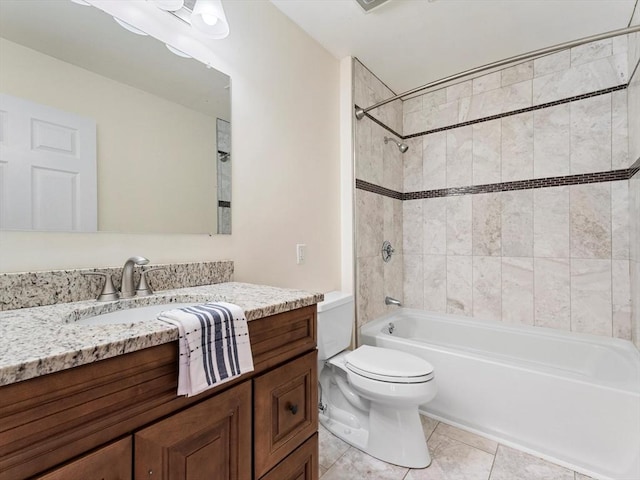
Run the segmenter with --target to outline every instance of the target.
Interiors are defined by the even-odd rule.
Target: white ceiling
[[[369,13],[365,13],[355,0],[271,0],[273,4],[336,57],[355,56],[369,68],[397,94],[462,71],[527,52],[592,35],[627,27],[631,18],[636,0],[391,0]]]

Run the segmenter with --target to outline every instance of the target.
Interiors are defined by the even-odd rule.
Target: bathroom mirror
[[[49,231],[100,231],[131,233],[183,233],[198,234],[231,233],[231,168],[230,77],[191,58],[179,57],[158,40],[127,31],[109,15],[94,7],[79,5],[68,0],[0,0],[0,225],[3,229]]]

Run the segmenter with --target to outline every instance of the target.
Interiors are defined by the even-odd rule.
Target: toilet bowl
[[[353,300],[351,296],[338,292],[325,293],[325,301],[318,305],[318,343],[320,367],[319,383],[320,423],[335,435],[357,448],[384,461],[409,468],[425,468],[431,461],[417,407],[435,398],[437,390],[432,366],[424,360],[404,352],[365,345],[351,351],[347,349],[350,343],[353,321]]]

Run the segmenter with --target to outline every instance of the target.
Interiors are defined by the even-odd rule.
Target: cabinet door
[[[142,430],[135,434],[134,465],[134,479],[193,480],[213,479],[220,480],[247,480],[251,478],[251,382],[247,381],[228,390]]]
[[[39,480],[68,480],[72,479],[95,480],[130,480],[132,477],[132,446],[131,437],[127,437],[123,439],[101,448],[61,467],[45,475],[36,477]]]
[[[319,477],[319,469],[318,434],[316,434],[308,440],[268,473],[260,480],[317,480]]]
[[[265,374],[256,378],[254,384],[255,419],[254,424],[254,470],[255,478],[261,477],[316,432],[318,423],[317,386],[317,352],[313,351]]]

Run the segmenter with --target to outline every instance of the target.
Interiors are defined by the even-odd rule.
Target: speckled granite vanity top
[[[242,283],[230,282],[158,292],[151,296],[108,302],[84,301],[0,312],[0,385],[8,384],[176,340],[178,336],[176,328],[155,319],[145,320],[132,324],[117,324],[94,326],[75,324],[76,319],[117,310],[132,304],[138,306],[167,303],[192,303],[212,301],[223,301],[236,304],[243,308],[248,321],[318,303],[323,299],[323,295],[302,291]]]

